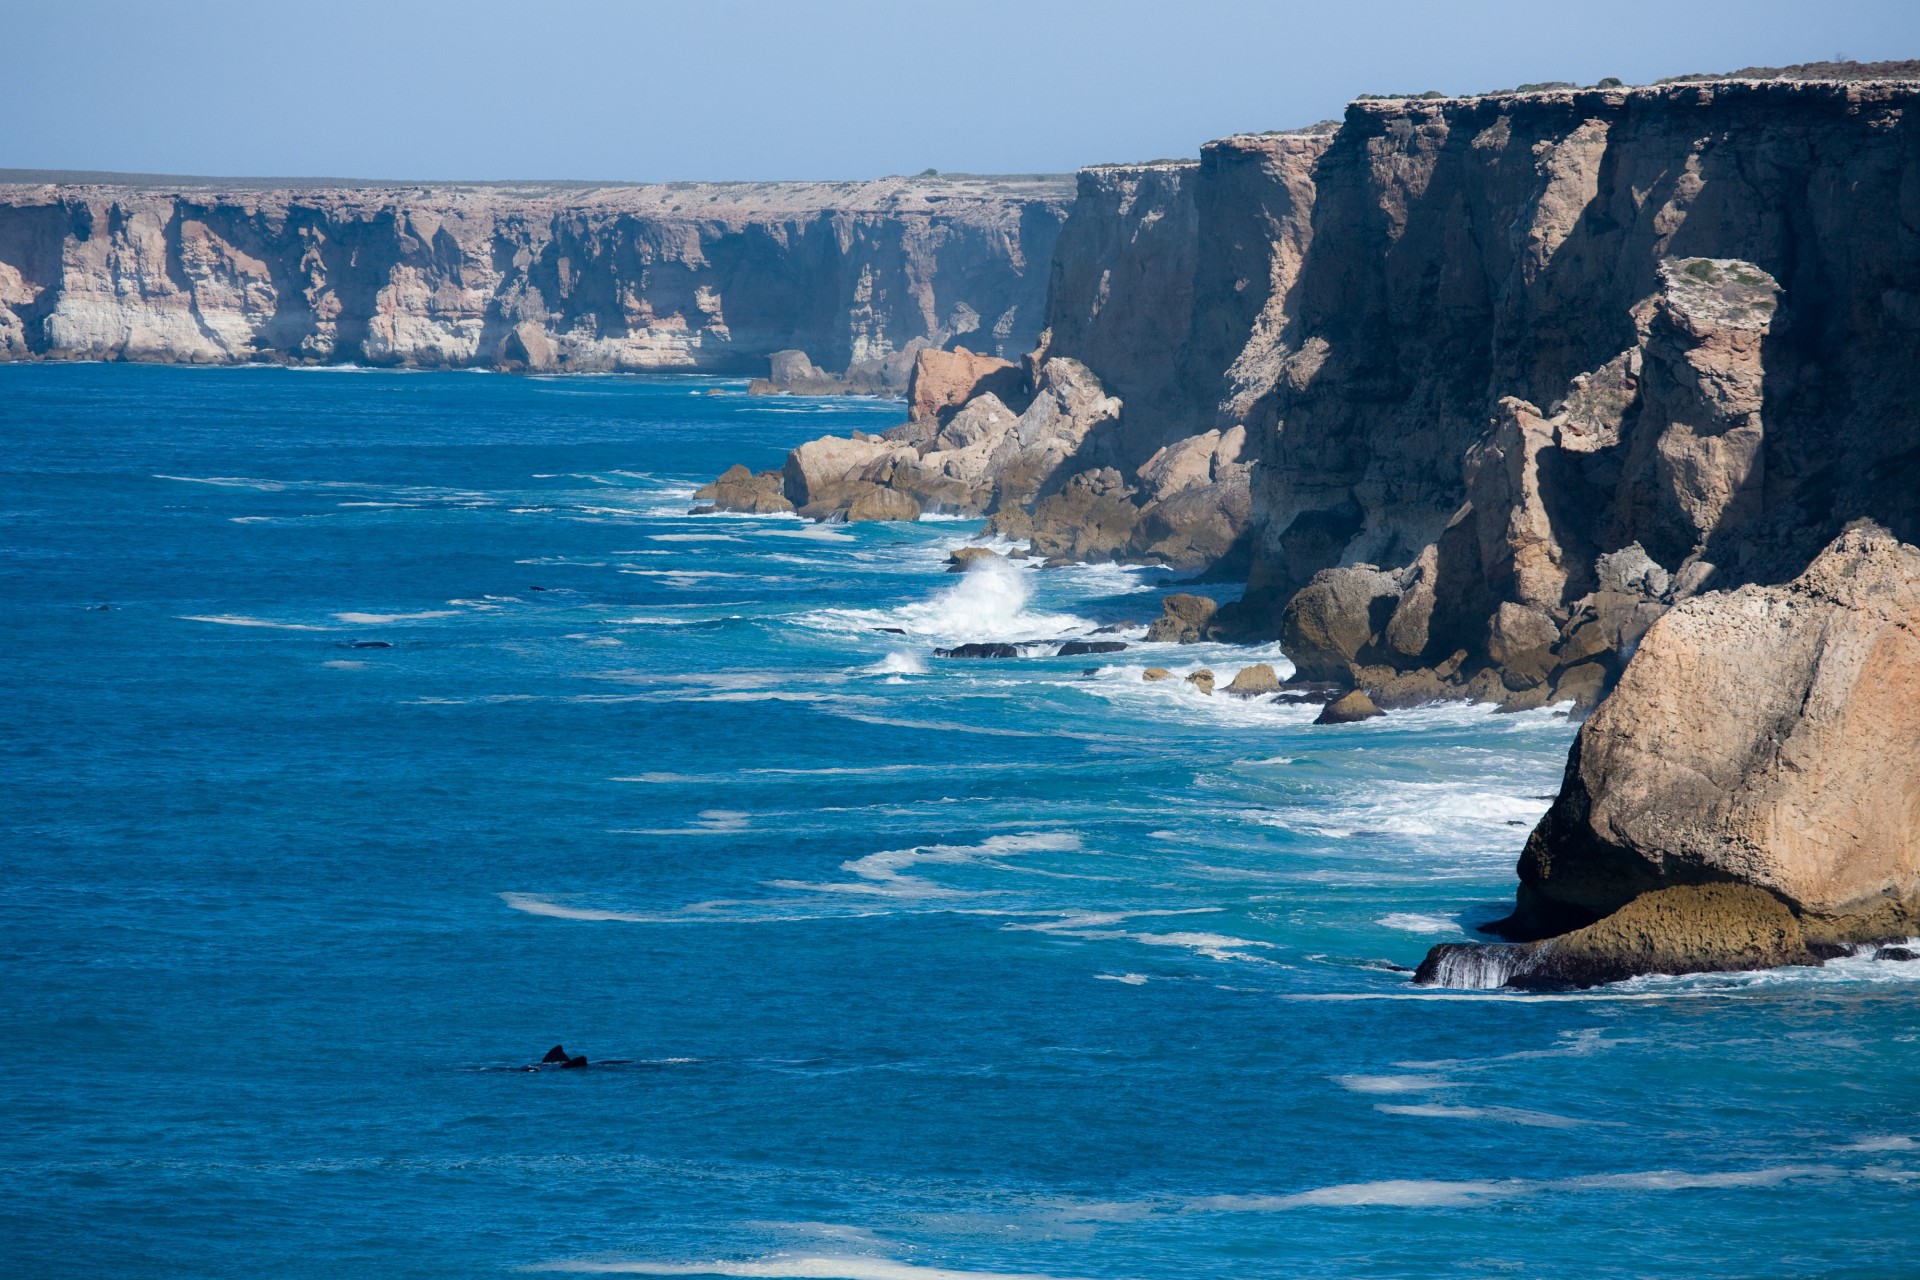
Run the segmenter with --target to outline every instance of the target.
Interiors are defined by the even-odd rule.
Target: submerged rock
[[[1023,649],[1019,645],[1003,642],[971,642],[949,648],[938,648],[934,650],[935,656],[945,658],[1015,658],[1023,656]]]
[[[1121,641],[1081,640],[1076,639],[1065,642],[1057,652],[1057,656],[1078,656],[1118,652],[1126,649],[1128,645]]]

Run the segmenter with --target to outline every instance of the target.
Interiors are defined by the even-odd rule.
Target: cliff
[[[394,187],[197,185],[190,181],[61,184],[14,171],[0,174],[0,359],[114,359],[198,363],[262,361],[586,371],[671,370],[766,373],[771,353],[797,349],[822,368],[880,379],[889,356],[897,386],[916,347],[962,341],[989,352],[1019,355],[1040,333],[1049,264],[1072,191],[1066,178],[925,177],[856,183],[677,184],[611,187],[460,185]]]
[[[1789,579],[1851,518],[1872,517],[1909,542],[1920,534],[1920,373],[1912,358],[1920,323],[1920,87],[1907,83],[1723,82],[1656,87],[1357,102],[1312,168],[1310,227],[1275,241],[1274,278],[1292,277],[1286,300],[1235,361],[1238,404],[1258,458],[1249,602],[1222,620],[1243,635],[1295,635],[1307,659],[1401,701],[1455,692],[1520,704],[1542,700],[1569,674],[1589,702],[1661,609],[1698,591]],[[1359,645],[1344,651],[1314,650],[1315,622],[1333,596],[1363,598]],[[1306,239],[1297,267],[1277,251]]]

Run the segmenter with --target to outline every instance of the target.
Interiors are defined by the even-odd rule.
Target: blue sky
[[[1669,74],[1834,57],[1920,57],[1920,0],[1515,2],[1250,3],[1227,0],[952,0],[948,3],[724,0],[663,4],[635,0],[333,0],[1,0],[0,166],[270,176],[618,179],[856,178],[915,171],[1060,172],[1091,163],[1195,154],[1201,141],[1231,132],[1288,127],[1335,115],[1360,92],[1474,91],[1542,80],[1653,79]]]

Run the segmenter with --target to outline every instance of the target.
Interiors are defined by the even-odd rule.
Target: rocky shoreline
[[[1627,976],[1816,962],[1836,948],[1920,932],[1920,757],[1906,745],[1920,654],[1911,650],[1920,538],[1920,216],[1909,177],[1920,165],[1920,83],[1738,80],[1355,102],[1337,127],[1211,142],[1197,162],[1088,169],[1059,239],[1042,338],[1020,364],[928,350],[915,357],[907,423],[881,435],[803,444],[777,472],[714,487],[718,506],[763,511],[776,497],[813,519],[914,519],[924,511],[985,516],[987,532],[1047,562],[1120,560],[1248,581],[1237,603],[1171,596],[1153,639],[1281,642],[1299,680],[1321,682],[1354,715],[1456,697],[1521,709],[1567,703],[1586,720],[1560,798],[1528,843],[1509,943],[1485,954],[1438,948],[1420,979],[1572,986]]]

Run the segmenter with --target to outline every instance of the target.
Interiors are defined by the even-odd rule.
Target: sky
[[[1849,56],[1863,60],[1920,57],[1920,0],[1588,0],[1471,0],[1461,3],[1210,0],[778,0],[308,0],[0,0],[0,167],[244,176],[621,181],[862,178],[924,171],[995,173],[1067,172],[1086,164],[1194,155],[1205,139],[1331,119],[1357,93],[1473,92],[1544,80],[1646,82],[1668,75]]]

